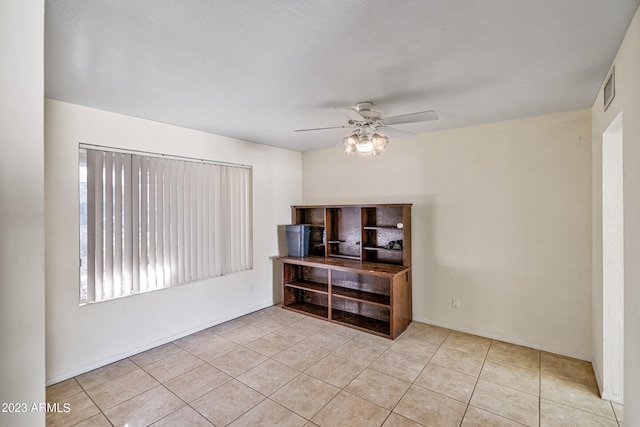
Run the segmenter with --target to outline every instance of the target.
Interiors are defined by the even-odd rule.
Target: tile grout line
[[[74,378],[81,388],[85,394],[92,402],[100,412],[107,421],[113,426],[113,422],[107,416],[105,412],[110,409],[115,407],[121,403],[123,403],[145,392],[143,392],[111,407],[104,410],[100,407],[94,399],[88,392],[86,388],[78,381],[76,376]],[[98,387],[98,386],[122,377],[135,371],[133,370],[114,377],[107,380],[94,385],[88,388]],[[143,369],[128,357],[121,360],[128,360],[135,365],[139,369]],[[91,418],[96,415],[94,415],[74,424],[77,425]],[[155,380],[160,384],[162,384],[153,377],[151,377]],[[148,374],[144,369],[143,371]]]
[[[91,401],[96,407],[99,411],[99,412],[113,427],[113,424],[109,418],[106,415],[102,409],[94,400],[86,390],[84,386],[74,377],[74,378],[82,390],[82,391]],[[91,418],[97,414],[90,416],[89,417],[74,424],[75,425],[77,425]]]
[[[475,382],[473,389],[470,394],[463,416],[460,422],[460,426],[461,426],[465,418],[469,408],[472,399],[476,389],[486,362],[489,351],[495,340],[491,340],[489,347],[487,350],[487,352],[484,357],[483,362]]]
[[[292,382],[302,374],[304,374],[304,372],[285,364],[282,365],[295,370],[298,371],[296,375],[293,378],[282,385],[275,390],[268,396],[256,389],[238,379],[238,377],[262,364],[263,364],[270,360],[279,363],[283,363],[274,359],[275,356],[285,351],[291,347],[300,343],[303,339],[293,343],[287,348],[269,356],[259,352],[255,352],[262,355],[267,359],[248,369],[242,373],[236,376],[228,375],[232,378],[224,384],[232,380],[235,380],[248,387],[260,394],[265,398],[244,412],[233,420],[230,422],[233,422],[254,408],[265,400],[269,400],[295,414],[300,416],[308,422],[312,421],[311,420],[289,408],[285,407],[271,398],[276,392]],[[264,337],[257,338],[245,344],[237,344],[243,348],[252,351],[256,351],[246,346],[247,345]],[[285,328],[287,326],[284,326],[276,330],[269,332],[266,336]],[[331,385],[320,379],[310,376],[326,384]],[[333,353],[327,353],[321,360]],[[353,338],[349,338],[345,343],[350,341]],[[206,363],[215,368],[216,367],[207,362]],[[333,398],[323,406],[326,406]],[[210,421],[209,419],[200,414],[206,419]],[[312,334],[318,333],[316,331]],[[225,356],[223,354],[219,357]],[[320,411],[321,407],[316,413]],[[219,388],[221,385],[215,388]],[[336,395],[340,393],[336,393]]]
[[[429,363],[433,358],[434,356],[443,345],[446,340],[449,336],[451,332],[450,329],[446,336],[442,341],[438,346],[438,347],[429,358],[429,359],[414,380],[412,381],[407,389],[398,400],[394,406],[391,410],[387,418],[393,413],[397,415],[401,416],[406,419],[410,419],[394,411],[398,405],[406,395],[407,393],[415,383],[417,379],[424,371]],[[410,420],[417,423],[423,425],[414,420]],[[419,388],[421,386],[415,385]],[[443,395],[439,393],[438,394]]]
[[[213,389],[196,398],[191,402],[193,402],[214,391],[226,384],[234,380],[248,387],[263,396],[264,398],[229,422],[228,425],[236,421],[236,420],[244,415],[260,404],[265,400],[269,399],[269,396],[264,395],[263,393],[255,389],[249,385],[236,378],[240,376],[254,368],[260,365],[265,363],[266,361],[271,360],[271,357],[267,356],[266,355],[267,359],[259,363],[253,367],[248,369],[242,373],[237,376],[230,375],[214,366],[209,362],[197,356],[189,351],[184,349],[194,356],[198,358],[208,365],[215,369],[216,369],[230,377],[230,379],[219,385]],[[220,335],[214,332],[211,332],[236,344],[241,348],[252,350],[245,345],[258,339],[263,338],[261,337],[256,339],[245,344],[241,344]],[[212,421],[194,407],[190,403],[185,401],[186,405],[192,409],[213,425],[214,425]],[[213,360],[223,357],[235,350],[235,349],[221,355]],[[182,408],[180,408],[167,415],[168,416],[172,414]],[[292,379],[288,382],[293,381],[298,375]],[[189,371],[189,372],[197,368],[197,367]],[[175,396],[179,398],[179,396]],[[179,377],[174,377],[177,378]]]
[[[340,390],[309,418],[307,418],[299,414],[297,414],[301,416],[309,422],[313,422],[312,419],[326,407],[332,402],[336,399],[339,394],[344,391],[346,393],[352,394],[345,390],[345,389],[352,380],[348,384],[343,387],[336,387]],[[355,335],[353,335],[341,345],[326,355],[322,360],[327,357],[331,355],[338,358],[343,359],[338,356],[335,356],[334,354],[337,350],[355,339]],[[368,368],[373,361],[365,365],[362,371],[355,377],[357,378],[364,370]],[[321,379],[311,376],[312,378],[316,378],[324,383],[335,387],[331,384]],[[294,412],[296,412],[288,408],[286,408]],[[347,358],[343,360],[348,360]]]
[[[538,384],[539,382],[538,389],[538,425],[540,425],[542,420],[542,355],[539,351],[538,356]]]

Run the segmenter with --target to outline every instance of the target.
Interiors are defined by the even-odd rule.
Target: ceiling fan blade
[[[349,128],[352,126],[334,126],[332,127],[313,128],[305,129],[298,129],[293,131],[295,132],[299,132],[314,131],[323,130],[334,129],[345,128]]]
[[[391,125],[420,122],[435,120],[439,118],[437,114],[433,110],[425,111],[383,118],[380,121],[385,125]]]
[[[356,109],[350,108],[334,107],[334,109],[339,111],[343,113],[349,120],[358,121],[366,120],[366,118],[361,115]]]
[[[403,138],[410,136],[415,136],[416,134],[412,132],[407,131],[397,128],[388,126],[384,126],[381,130],[382,133],[385,134],[390,137]]]

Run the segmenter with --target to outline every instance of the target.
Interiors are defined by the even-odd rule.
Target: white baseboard
[[[602,399],[623,405],[623,396],[611,394],[612,393],[603,392],[605,393],[601,393],[601,397]]]
[[[114,355],[91,364],[87,365],[75,370],[69,371],[51,378],[47,378],[45,385],[48,386],[68,379],[121,360],[147,350],[151,349],[197,332],[240,317],[271,306],[275,304],[274,302],[268,302],[233,314],[193,328],[148,344],[129,350],[129,351]]]
[[[542,346],[538,344],[525,341],[513,337],[498,335],[500,334],[490,334],[485,331],[476,330],[472,328],[467,328],[430,319],[416,318],[414,316],[413,320],[419,322],[454,330],[496,340],[539,350],[554,354],[570,357],[577,359],[583,360],[588,362],[592,362],[592,356],[590,355],[579,353],[569,352],[563,349]]]

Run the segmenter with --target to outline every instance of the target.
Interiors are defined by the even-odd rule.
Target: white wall
[[[274,261],[270,258],[278,255],[278,225],[290,223],[290,205],[301,202],[301,153],[289,151],[56,101],[45,100],[46,253],[46,349],[47,383],[53,383],[172,339],[270,305],[279,300],[279,283],[274,283]],[[78,228],[78,143],[84,143],[253,165],[254,223],[254,269],[219,278],[86,306],[78,306],[79,233]]]
[[[30,406],[45,401],[44,262],[44,194],[43,93],[44,71],[43,57],[44,1],[40,0],[0,1],[0,146],[3,150],[0,159],[0,403],[25,403]],[[30,412],[0,413],[0,426],[45,426],[44,413]]]
[[[411,139],[391,141],[388,151],[377,157],[349,157],[336,148],[303,153],[303,203],[413,202],[413,319],[590,360],[591,355],[591,123],[589,110],[570,112],[420,135]],[[450,299],[455,296],[461,299],[461,309],[453,309]]]
[[[603,93],[601,89],[592,108],[593,136],[593,263],[594,360],[600,372],[603,368],[603,311],[607,308],[603,306],[602,252],[602,139],[603,133],[622,111],[623,115],[624,229],[624,378],[625,425],[640,425],[640,380],[640,292],[640,226],[640,156],[640,73],[640,9],[635,15],[614,61],[616,78],[615,97],[606,112],[603,111]]]

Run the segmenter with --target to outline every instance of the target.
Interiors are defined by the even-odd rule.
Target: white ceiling
[[[343,129],[294,134],[293,129],[344,125],[347,117],[334,107],[351,107],[359,101],[371,101],[384,117],[432,109],[441,117],[438,121],[396,126],[412,134],[591,107],[640,0],[189,0],[46,0],[45,96],[59,100],[260,143],[301,151],[335,146],[346,133]]]

